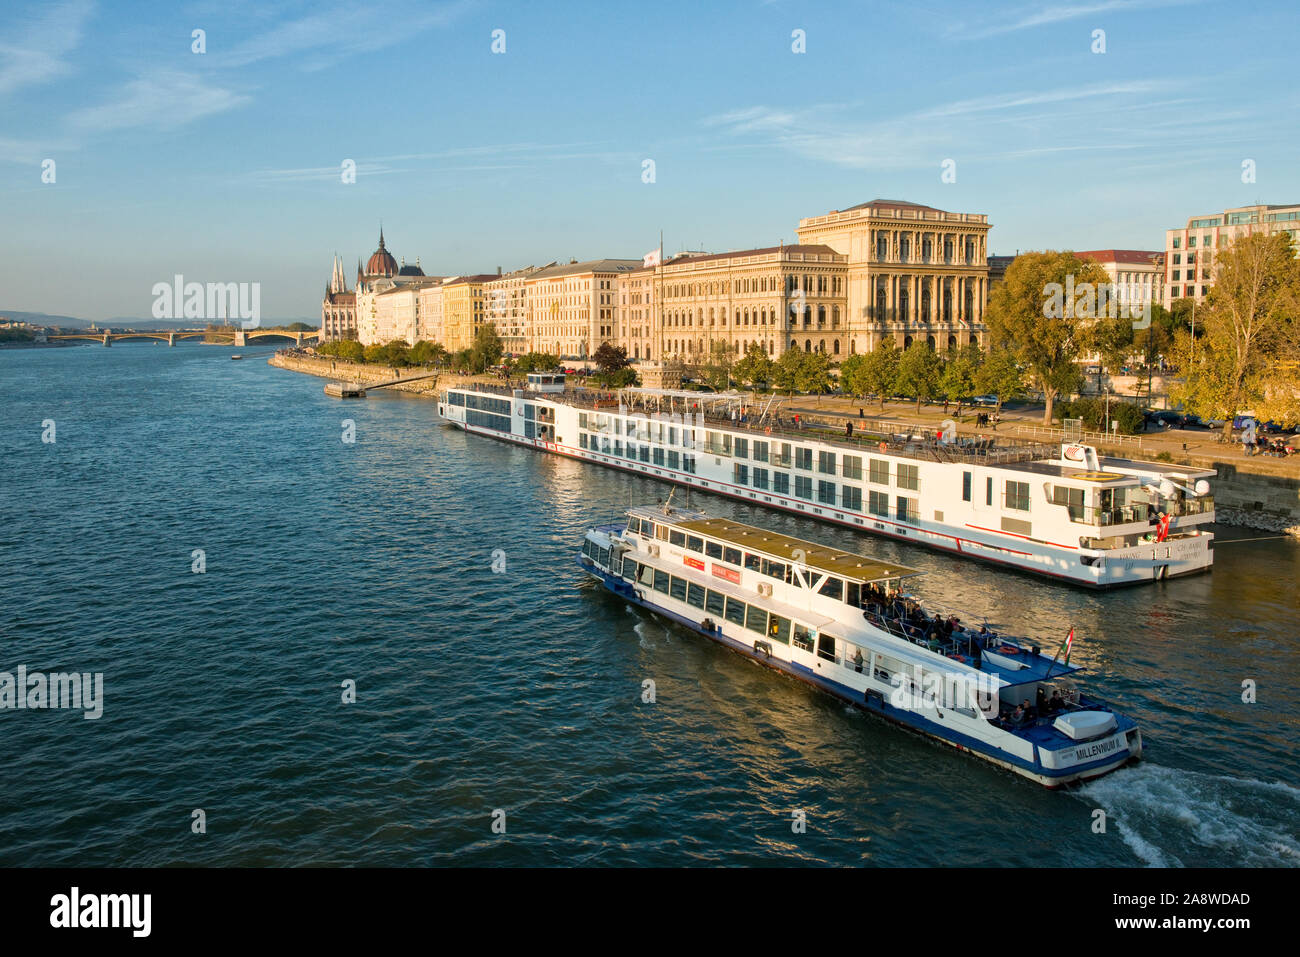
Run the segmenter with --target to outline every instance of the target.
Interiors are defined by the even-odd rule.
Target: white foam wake
[[[1234,778],[1166,767],[1146,761],[1091,782],[1076,792],[1082,800],[1107,811],[1108,826],[1113,826],[1127,845],[1147,866],[1300,866],[1300,817],[1295,813],[1300,791],[1286,783]]]

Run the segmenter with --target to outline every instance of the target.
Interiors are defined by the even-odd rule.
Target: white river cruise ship
[[[1143,738],[1135,721],[1078,690],[1073,677],[1081,670],[1069,663],[1069,641],[1050,658],[1036,646],[963,623],[958,617],[928,613],[903,589],[917,570],[807,542],[705,513],[665,505],[630,508],[625,521],[588,530],[578,565],[620,598],[658,613],[748,657],[830,693],[861,708],[1053,788],[1104,775],[1141,756]]]
[[[614,394],[566,388],[563,375],[529,374],[527,390],[479,385],[441,390],[437,411],[447,423],[466,431],[759,504],[1086,586],[1101,588],[1154,581],[1208,570],[1212,563],[1214,505],[1208,481],[1214,470],[1102,456],[1088,444],[998,445],[988,438],[968,436],[946,440],[915,433],[849,436],[826,429],[789,429],[766,415],[729,416],[746,396],[629,388]]]

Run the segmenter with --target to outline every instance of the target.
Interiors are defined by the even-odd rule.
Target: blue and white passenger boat
[[[804,681],[871,712],[1053,788],[1101,776],[1141,756],[1142,740],[1136,721],[1079,692],[1073,681],[1080,668],[1046,655],[1037,647],[949,617],[927,615],[904,589],[918,571],[691,510],[665,505],[629,508],[625,522],[589,529],[577,563],[614,594],[692,629],[752,659]]]

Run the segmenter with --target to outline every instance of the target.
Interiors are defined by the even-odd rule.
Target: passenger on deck
[[[1061,712],[1064,708],[1064,700],[1059,689],[1054,689],[1048,704],[1048,709],[1049,713],[1054,714]]]
[[[1011,714],[1010,719],[1013,724],[1019,725],[1025,720],[1026,714],[1023,706],[1017,706]]]
[[[1027,720],[1032,720],[1038,717],[1037,709],[1031,705],[1029,700],[1025,699],[1021,706]]]
[[[1041,685],[1037,688],[1035,702],[1035,706],[1037,714],[1047,714],[1046,709],[1048,702],[1048,697]]]
[[[861,673],[863,669],[864,658],[860,647],[856,652],[854,656],[855,671]]]

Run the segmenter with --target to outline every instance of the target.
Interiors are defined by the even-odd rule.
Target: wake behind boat
[[[1071,680],[1081,669],[1068,663],[1072,631],[1062,661],[1023,641],[967,626],[954,616],[928,615],[902,586],[921,572],[698,512],[665,505],[629,508],[625,522],[596,527],[587,532],[578,564],[614,594],[686,626],[761,663],[784,672],[881,716],[1053,788],[1101,776],[1140,756],[1143,742],[1136,721],[1079,692]]]

